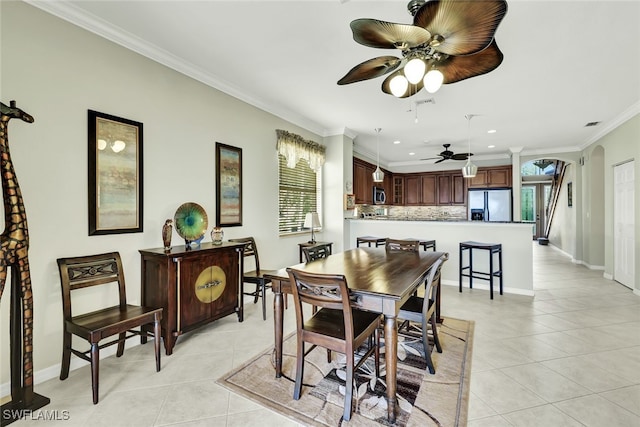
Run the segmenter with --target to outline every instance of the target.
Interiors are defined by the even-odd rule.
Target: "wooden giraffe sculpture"
[[[33,117],[16,107],[15,101],[10,101],[10,107],[1,102],[0,139],[0,159],[1,179],[4,208],[5,229],[0,236],[0,299],[2,296],[9,267],[11,271],[11,380],[12,408],[33,408],[34,400],[47,399],[33,394],[33,364],[32,360],[33,338],[33,303],[30,272],[28,258],[29,238],[26,213],[21,192],[10,155],[7,130],[9,121],[15,117],[29,123],[34,123]],[[3,422],[6,415],[3,410]]]

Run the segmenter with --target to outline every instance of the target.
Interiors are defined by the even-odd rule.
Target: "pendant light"
[[[470,114],[465,115],[468,121],[468,153],[467,162],[462,169],[462,173],[464,178],[472,178],[476,176],[477,170],[477,166],[472,163],[470,159],[471,154],[470,149],[470,126],[471,118],[476,115]]]
[[[375,130],[377,133],[377,166],[376,170],[372,173],[373,178],[373,182],[383,182],[384,178],[384,174],[380,168],[379,165],[379,134],[381,130],[381,128],[376,128]]]

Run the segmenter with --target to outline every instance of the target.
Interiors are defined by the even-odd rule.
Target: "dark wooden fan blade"
[[[451,55],[468,55],[480,51],[489,45],[493,39],[497,28],[507,11],[507,1],[497,0],[469,1],[445,0],[438,1],[428,1],[415,13],[413,25],[427,29],[433,35],[442,36],[444,40],[436,47],[437,51]]]
[[[436,164],[444,161],[448,159],[445,158],[443,158],[437,161],[433,163]]]
[[[467,154],[469,153],[457,153],[459,154],[454,154],[451,158],[451,159],[456,160],[467,160],[468,158],[468,156],[472,156],[473,154],[474,153]]]
[[[397,75],[404,75],[403,68],[397,70],[388,76],[383,82],[381,88],[383,92],[393,96],[390,87],[390,83],[391,79]],[[404,94],[399,98],[406,98],[414,95],[420,91],[424,86],[423,80],[420,80],[417,84],[413,84],[409,83],[408,87]]]
[[[444,77],[443,84],[448,84],[453,83],[490,72],[497,68],[501,63],[503,59],[503,55],[494,40],[487,48],[478,53],[467,56],[451,56],[435,64],[435,67],[443,73]]]
[[[355,41],[363,45],[376,48],[405,49],[414,47],[428,42],[432,35],[424,28],[406,24],[400,24],[382,21],[374,19],[358,19],[353,21],[350,25],[353,33],[353,37]]]
[[[443,159],[439,156],[439,157],[423,158],[418,160],[433,160],[440,159],[445,160]]]
[[[338,81],[338,85],[343,85],[370,79],[378,77],[388,73],[396,69],[401,64],[402,60],[399,58],[391,56],[384,56],[380,57],[374,58],[357,65],[353,68],[343,77]]]

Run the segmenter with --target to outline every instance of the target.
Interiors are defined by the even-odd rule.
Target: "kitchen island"
[[[533,255],[532,224],[516,222],[490,222],[459,220],[433,220],[382,218],[374,217],[370,219],[345,219],[345,249],[356,248],[356,238],[360,236],[374,236],[400,239],[409,238],[424,240],[436,240],[437,250],[449,253],[450,259],[442,268],[442,284],[459,286],[459,243],[465,241],[473,241],[502,244],[504,292],[516,294],[533,296]],[[474,269],[481,271],[488,271],[488,254],[484,251],[474,251]],[[473,284],[474,288],[489,290],[489,281],[475,279]],[[468,287],[468,279],[463,280],[463,293]]]

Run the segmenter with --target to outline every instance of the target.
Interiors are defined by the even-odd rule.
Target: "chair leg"
[[[440,343],[436,326],[436,321],[435,312],[434,312],[431,317],[430,321],[433,333],[434,341],[435,346],[438,353],[442,353],[442,348]]]
[[[119,334],[119,342],[117,348],[116,356],[119,357],[123,356],[124,351],[126,336],[126,332],[122,332],[124,333]]]
[[[159,372],[161,368],[161,327],[160,320],[158,315],[156,315],[154,321],[154,341],[155,349],[156,367],[156,371]]]
[[[354,357],[353,352],[351,352],[345,356],[347,356],[345,395],[344,407],[343,418],[344,421],[349,421],[352,413],[352,407],[354,367]]]
[[[262,308],[263,320],[266,320],[266,283],[263,279],[260,284],[261,288],[261,291],[260,289],[262,301]]]
[[[377,327],[374,333],[375,337],[375,344],[374,342],[375,348],[374,355],[375,359],[374,363],[375,363],[376,378],[380,378],[380,329],[378,328]]]
[[[91,343],[91,365],[92,381],[93,399],[93,403],[96,404],[98,403],[99,395],[99,347],[98,343]]]
[[[255,305],[258,301],[260,288],[261,285],[258,283],[256,283],[256,288],[254,296],[254,303]]]
[[[428,326],[426,323],[422,325],[423,347],[425,354],[425,359],[430,373],[435,375],[435,369],[431,357],[431,352],[429,348],[428,331]]]
[[[294,400],[299,400],[301,396],[302,381],[304,368],[304,342],[298,340],[297,350],[296,365],[296,379],[294,389],[294,394],[293,396]]]
[[[62,362],[61,367],[60,380],[63,380],[67,378],[69,374],[70,365],[71,349],[71,342],[72,338],[71,333],[65,331],[63,334],[63,349]]]

